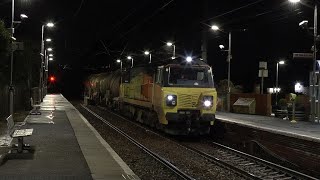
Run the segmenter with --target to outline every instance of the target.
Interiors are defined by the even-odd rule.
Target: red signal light
[[[52,83],[56,80],[54,76],[51,76],[49,80],[51,81],[49,82],[53,82]]]

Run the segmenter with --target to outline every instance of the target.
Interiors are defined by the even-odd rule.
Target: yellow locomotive
[[[202,61],[194,61],[176,60],[165,65],[154,67],[140,67],[132,68],[122,72],[118,71],[90,76],[86,84],[86,90],[87,98],[106,105],[121,112],[124,115],[142,123],[158,128],[169,134],[177,135],[200,134],[208,134],[212,125],[214,124],[217,100],[217,93],[214,84],[212,72],[212,68]]]

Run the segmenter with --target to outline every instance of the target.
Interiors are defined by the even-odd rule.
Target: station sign
[[[313,53],[293,53],[293,59],[313,59]]]
[[[13,51],[20,50],[24,50],[24,43],[22,42],[14,42],[13,41],[12,46]]]
[[[258,77],[268,77],[268,70],[262,69],[260,69],[259,72]]]

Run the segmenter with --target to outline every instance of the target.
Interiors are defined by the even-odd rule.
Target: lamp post
[[[276,98],[275,103],[277,107],[278,104],[277,102],[279,90],[278,80],[279,72],[279,65],[284,65],[285,63],[285,61],[281,60],[282,61],[278,61],[276,65],[276,89],[275,87],[276,94]]]
[[[228,34],[229,40],[229,46],[228,50],[224,50],[228,52],[227,63],[228,61],[228,76],[227,93],[227,111],[230,111],[230,94],[231,90],[230,86],[231,70],[231,65],[232,53],[231,49],[232,51],[232,45],[231,47],[232,40],[231,42],[232,38],[232,34],[230,30]],[[217,25],[212,25],[211,28],[213,31],[219,31],[220,29],[221,28]],[[224,47],[223,45],[219,45],[219,46],[222,50]]]
[[[166,45],[170,47],[173,46],[173,55],[172,59],[175,59],[176,55],[175,56],[176,52],[176,48],[175,44],[174,44],[171,42],[167,42]]]
[[[47,65],[48,65],[46,55],[45,45],[44,38],[44,33],[45,27],[51,28],[55,26],[54,25],[52,22],[48,22],[46,25],[42,25],[41,30],[41,60],[40,69],[39,86],[39,99],[42,103],[44,95],[46,94],[44,86],[47,79],[48,74],[48,70]],[[48,52],[52,51],[52,48],[48,48],[47,50]],[[46,39],[47,42],[49,42],[52,40]],[[45,76],[43,71],[45,68]]]
[[[16,40],[14,37],[14,25],[17,24],[21,23],[21,21],[16,21],[14,20],[15,8],[15,2],[16,1],[12,0],[12,4],[11,19],[11,28],[10,26],[11,32],[11,42],[10,59],[10,77],[9,94],[9,112],[12,116],[14,109],[14,94],[13,77],[13,69],[14,53],[14,49],[12,48],[15,40]],[[29,17],[28,16],[24,14],[21,14],[20,17],[21,19],[25,19]]]
[[[122,73],[122,67],[123,65],[122,60],[118,59],[115,61],[118,63],[120,63],[120,69]]]
[[[152,56],[150,52],[149,51],[145,51],[144,53],[145,55],[149,55],[149,63],[153,62],[152,61]]]
[[[131,68],[133,68],[133,58],[130,56],[128,56],[127,59],[130,60],[131,60]]]
[[[311,98],[311,113],[310,111],[311,117],[310,121],[314,122],[316,117],[316,112],[318,115],[318,120],[319,118],[319,113],[320,112],[316,111],[316,90],[315,86],[316,82],[316,73],[317,55],[317,34],[317,20],[318,22],[317,16],[317,12],[318,6],[316,1],[314,4],[314,23],[313,32],[314,30],[313,37],[313,64],[312,79]],[[300,2],[300,0],[287,0],[290,2],[295,4]]]

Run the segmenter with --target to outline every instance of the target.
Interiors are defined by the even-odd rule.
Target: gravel
[[[197,179],[243,179],[243,178],[233,172],[223,168],[206,160],[202,157],[186,149],[170,139],[172,137],[163,137],[153,133],[151,129],[145,129],[137,125],[138,123],[129,122],[110,113],[94,106],[89,106],[87,107],[126,133],[142,144],[166,159],[189,175]],[[119,155],[138,176],[142,179],[180,179],[177,176],[161,164],[145,153],[123,137],[95,118],[77,104],[74,104],[77,108],[88,120],[114,149]]]

